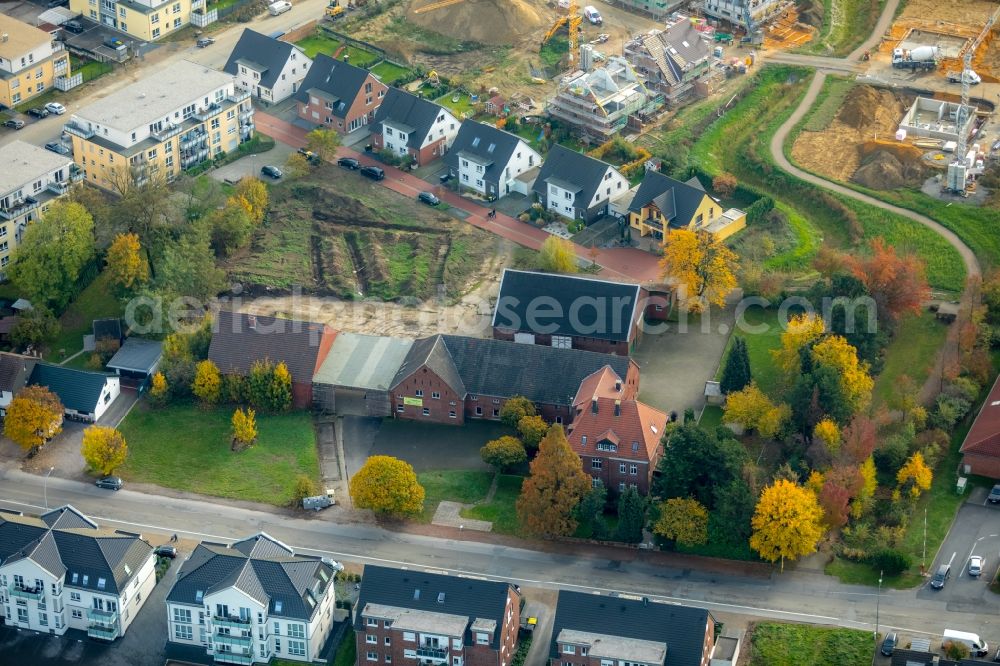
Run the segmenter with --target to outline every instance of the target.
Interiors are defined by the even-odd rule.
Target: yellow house
[[[62,43],[54,41],[49,33],[0,13],[0,107],[13,107],[28,101],[54,87],[56,77],[70,77],[70,54],[63,49]]]
[[[722,240],[745,228],[747,219],[743,211],[736,209],[725,210],[719,202],[708,195],[695,176],[686,182],[678,181],[651,169],[645,175],[628,208],[628,219],[630,227],[640,232],[641,236],[651,235],[660,239],[672,229],[703,230]]]
[[[237,89],[232,76],[186,60],[181,60],[103,98],[73,114],[64,128],[72,137],[74,161],[84,170],[87,182],[114,191],[114,181],[130,171],[141,171],[140,176],[157,173],[171,180],[187,169],[222,153],[236,150],[242,142],[251,138],[254,129],[253,114],[249,93]]]
[[[116,28],[144,41],[154,41],[189,24],[192,9],[205,7],[205,0],[94,0],[70,0],[70,9],[100,23]]]
[[[0,164],[5,165],[0,171],[0,277],[20,239],[26,226],[44,215],[52,201],[65,195],[69,191],[71,184],[80,180],[83,175],[70,158],[16,139],[0,148]]]

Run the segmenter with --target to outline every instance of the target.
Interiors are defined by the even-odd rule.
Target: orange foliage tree
[[[517,501],[517,513],[522,525],[528,533],[539,536],[567,536],[572,534],[578,526],[574,510],[591,488],[591,478],[583,472],[581,459],[571,450],[561,424],[552,426],[539,444],[539,452],[530,465],[530,476],[524,481],[521,494]]]

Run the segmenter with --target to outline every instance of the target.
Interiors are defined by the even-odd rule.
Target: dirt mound
[[[853,88],[847,96],[836,118],[840,122],[849,127],[863,131],[876,126],[880,116],[885,115],[892,116],[890,123],[896,123],[906,109],[904,103],[891,91],[862,85]]]
[[[888,190],[897,189],[908,185],[919,184],[922,180],[922,170],[918,162],[904,162],[887,150],[880,150],[871,154],[856,171],[852,177],[853,181],[865,187],[876,190]]]
[[[439,32],[446,27],[448,35],[460,35],[462,39],[490,45],[508,45],[530,36],[550,21],[546,12],[540,11],[538,6],[524,0],[461,0],[455,4],[424,12],[416,12],[422,7],[437,4],[438,0],[417,0],[408,9],[407,20],[421,27]]]
[[[822,27],[825,10],[823,3],[819,0],[807,0],[799,4],[798,11],[799,21],[805,24],[817,29]]]

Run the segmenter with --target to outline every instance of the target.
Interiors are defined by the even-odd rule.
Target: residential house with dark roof
[[[664,30],[654,30],[637,36],[625,43],[624,55],[632,64],[638,73],[645,78],[647,87],[662,93],[668,105],[675,107],[697,96],[696,84],[707,79],[711,72],[712,48],[696,29],[689,19],[678,21]]]
[[[504,403],[513,396],[521,395],[534,402],[540,414],[549,422],[570,424],[575,414],[573,402],[582,380],[607,365],[623,385],[623,398],[632,398],[638,393],[639,379],[638,366],[627,357],[580,350],[450,335],[437,335],[414,341],[391,385],[391,400],[398,418],[456,424],[463,424],[466,418],[498,420]]]
[[[115,375],[75,369],[69,367],[37,362],[33,368],[27,384],[45,386],[59,398],[65,409],[66,416],[71,419],[88,422],[97,422],[120,394],[120,378]]]
[[[651,296],[641,285],[615,282],[579,276],[504,269],[492,320],[493,338],[514,342],[584,350],[602,353],[628,355],[641,338],[643,316],[661,320],[666,316],[669,304],[667,295],[660,293]]]
[[[590,156],[556,144],[548,154],[532,188],[545,208],[569,219],[581,219],[588,224],[607,214],[609,201],[627,194],[630,188],[628,181],[614,166]]]
[[[334,623],[335,595],[334,576],[343,567],[332,560],[298,554],[285,544],[263,532],[228,545],[202,541],[182,565],[175,582],[166,598],[168,621],[168,646],[203,646],[210,659],[217,663],[244,664],[267,663],[273,658],[306,662],[317,660],[327,641]]]
[[[162,342],[157,340],[151,340],[134,337],[129,337],[108,362],[105,367],[128,380],[141,382],[152,376],[156,372],[162,356]]]
[[[270,103],[278,103],[297,93],[313,62],[298,46],[262,34],[250,29],[245,29],[233,49],[223,71],[234,76],[237,87],[250,93],[252,97]]]
[[[410,155],[417,165],[424,165],[444,156],[452,145],[458,133],[461,122],[447,109],[437,104],[396,88],[390,88],[376,113],[372,130],[373,144],[376,150],[387,150],[400,157]]]
[[[395,666],[505,666],[510,664],[516,650],[520,615],[521,593],[509,583],[366,565],[353,624],[357,645],[357,665],[388,664]]]
[[[965,476],[972,474],[1000,480],[1000,377],[998,377],[961,445],[962,461],[961,473]]]
[[[451,149],[445,158],[451,178],[457,179],[459,187],[474,191],[490,199],[496,199],[516,191],[527,196],[533,181],[531,175],[543,162],[542,157],[518,136],[492,126],[472,120],[467,120],[462,123]]]
[[[746,213],[737,209],[725,209],[720,202],[707,194],[697,177],[681,182],[656,171],[649,170],[645,175],[628,208],[628,221],[631,228],[639,231],[641,236],[651,235],[659,239],[673,229],[703,230],[722,240],[746,227]]]
[[[35,358],[6,352],[0,352],[0,414],[5,414],[6,410],[13,398],[28,382],[37,361]]]
[[[333,58],[324,54],[317,54],[295,97],[299,117],[311,123],[347,134],[374,122],[376,112],[389,88],[367,70]]]
[[[313,404],[313,378],[327,356],[337,333],[324,324],[226,311],[219,311],[215,319],[208,357],[224,375],[232,374],[246,376],[256,361],[269,360],[276,364],[282,362],[286,364],[292,379],[293,407],[308,408]]]
[[[684,605],[653,602],[646,599],[631,599],[560,590],[549,649],[549,666],[709,666],[715,642],[715,619],[708,610]]]
[[[110,641],[123,636],[152,592],[156,583],[153,547],[139,534],[102,528],[70,505],[46,512],[36,518],[5,510],[0,513],[0,610],[6,625],[48,634],[63,635],[69,629],[81,630],[94,639]]]
[[[649,492],[654,472],[663,453],[662,438],[668,419],[667,414],[633,398],[622,398],[626,391],[622,382],[609,368],[605,367],[584,380],[574,400],[575,415],[568,429],[567,438],[570,446],[581,458],[584,471],[590,475],[594,486],[604,485],[620,492],[631,486],[644,495]]]

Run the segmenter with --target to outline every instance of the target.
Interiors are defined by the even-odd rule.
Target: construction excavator
[[[570,64],[574,61],[576,53],[578,40],[578,36],[583,17],[579,12],[578,6],[576,0],[569,0],[567,14],[557,19],[543,37],[542,44],[543,45],[553,38],[562,27],[566,26],[568,34],[568,54]]]

